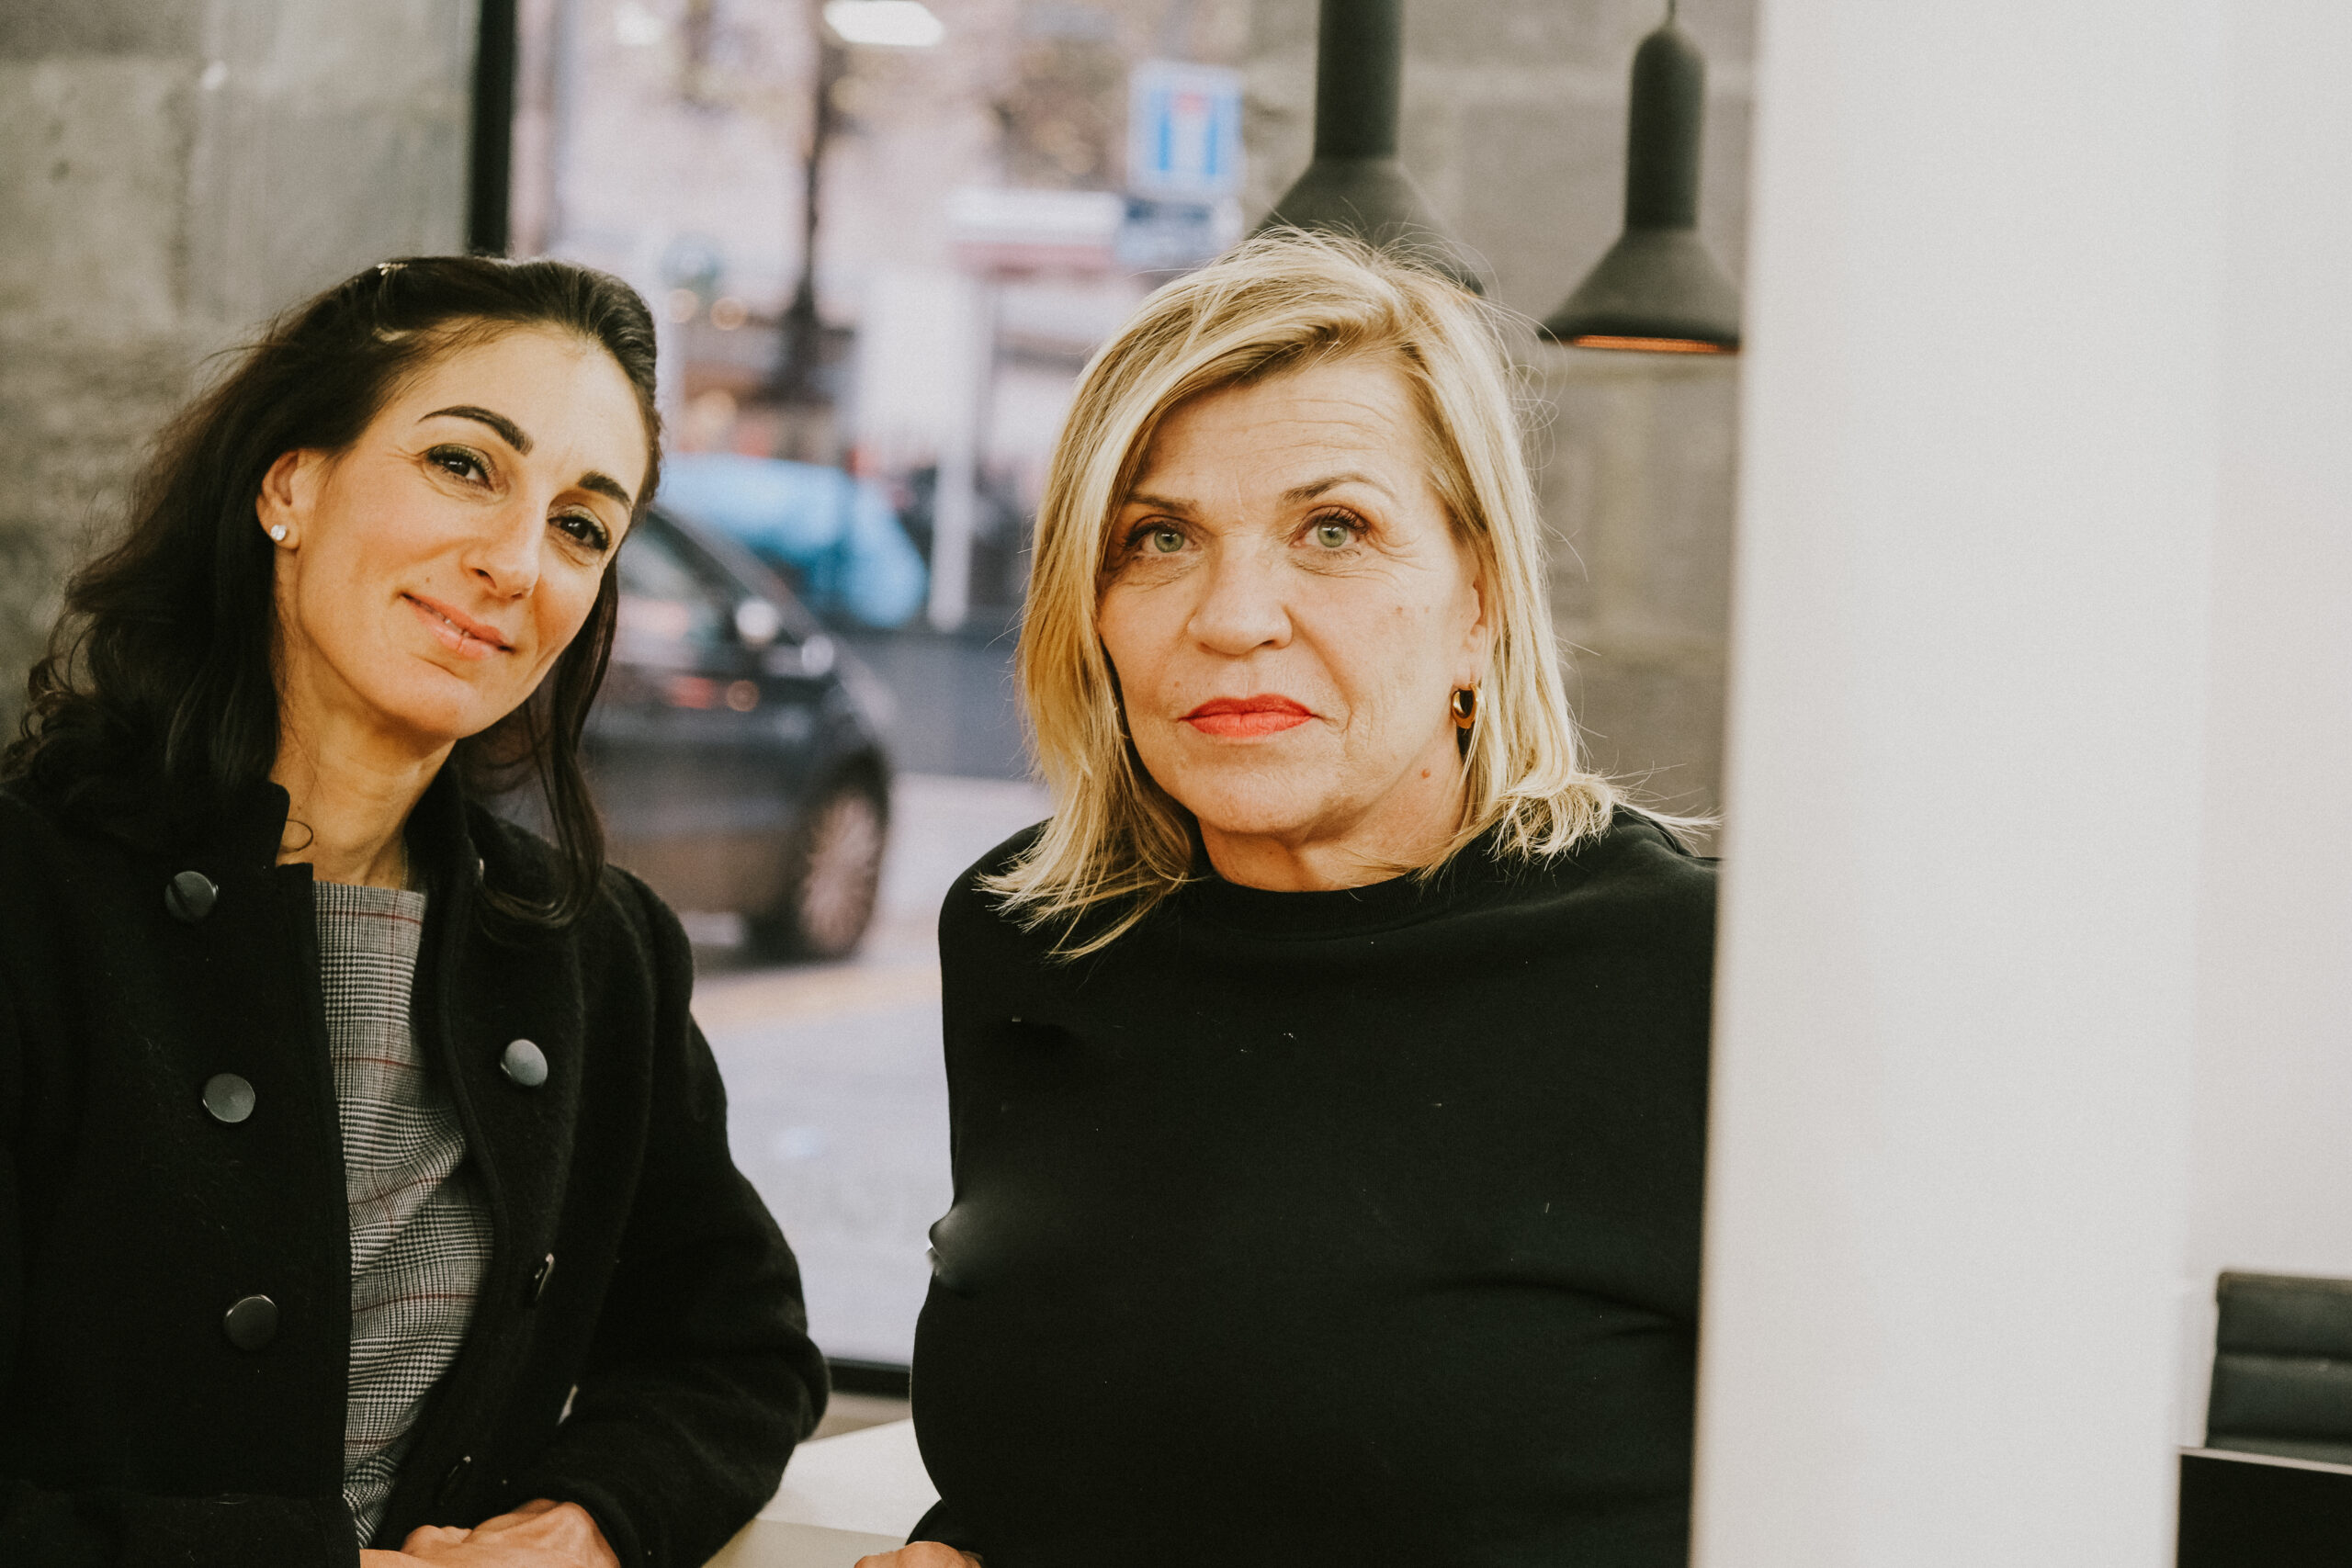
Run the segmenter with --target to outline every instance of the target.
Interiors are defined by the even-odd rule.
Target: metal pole
[[[831,36],[820,18],[815,28],[818,54],[808,146],[802,170],[801,261],[798,279],[784,315],[780,359],[772,384],[776,394],[786,402],[821,401],[816,378],[821,342],[815,282],[820,229],[823,168],[830,143],[838,130],[838,114],[833,102],[834,89],[847,74],[847,51]]]
[[[972,282],[969,337],[974,362],[969,367],[965,409],[949,431],[940,457],[933,503],[933,531],[927,619],[935,631],[953,632],[963,626],[969,615],[972,547],[978,522],[980,472],[995,365],[995,290],[993,281],[984,276]]]
[[[480,0],[470,136],[468,249],[475,254],[503,255],[510,249],[510,207],[518,35],[517,0]]]

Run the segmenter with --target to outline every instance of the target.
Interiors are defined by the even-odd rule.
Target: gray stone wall
[[[1572,696],[1596,761],[1665,808],[1707,814],[1719,805],[1736,427],[1737,360],[1566,350],[1529,335],[1521,348],[1540,407],[1530,434],[1553,543],[1554,603],[1568,653]],[[1634,47],[1665,16],[1665,0],[1409,0],[1401,154],[1446,225],[1490,267],[1499,303],[1533,320],[1555,309],[1616,237],[1621,222],[1628,75]],[[1710,62],[1702,232],[1735,279],[1744,271],[1753,0],[1682,0],[1679,19]],[[1317,0],[1255,0],[1247,66],[1251,217],[1263,212],[1306,164],[1311,141]]]
[[[65,570],[116,519],[124,489],[154,431],[197,384],[207,357],[243,340],[273,312],[384,254],[454,250],[463,243],[474,9],[467,0],[14,0],[0,8],[0,723],[14,730],[24,671],[45,637]]]

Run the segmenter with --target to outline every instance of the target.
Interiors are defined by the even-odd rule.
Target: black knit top
[[[1641,818],[1623,813],[1605,836],[1552,863],[1504,864],[1475,846],[1439,874],[1335,892],[1272,893],[1203,879],[1095,956],[1056,960],[1051,931],[1023,931],[975,886],[1027,840],[1001,847],[951,895],[940,922],[956,1199],[934,1231],[934,1281],[919,1328],[914,1376],[916,1427],[943,1503],[915,1534],[984,1554],[989,1568],[1346,1562],[1661,1568],[1686,1561],[1715,873]]]

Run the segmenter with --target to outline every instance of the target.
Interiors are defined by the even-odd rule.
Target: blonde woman
[[[1042,508],[1020,676],[1056,814],[975,867],[941,921],[956,1199],[933,1232],[935,1279],[916,1346],[916,1423],[942,1503],[896,1560],[906,1568],[985,1558],[988,1568],[1330,1562],[1661,1568],[1685,1561],[1714,883],[1713,868],[1579,766],[1545,602],[1540,531],[1498,332],[1487,309],[1405,262],[1338,242],[1293,236],[1260,242],[1158,292],[1085,373]]]

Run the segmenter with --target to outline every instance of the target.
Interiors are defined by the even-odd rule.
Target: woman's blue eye
[[[1148,536],[1149,546],[1156,553],[1168,554],[1176,552],[1183,548],[1184,537],[1181,532],[1172,528],[1162,527],[1153,529]]]
[[[1326,520],[1316,525],[1313,530],[1314,538],[1317,544],[1330,549],[1341,548],[1353,542],[1354,531],[1346,524],[1334,520]]]

